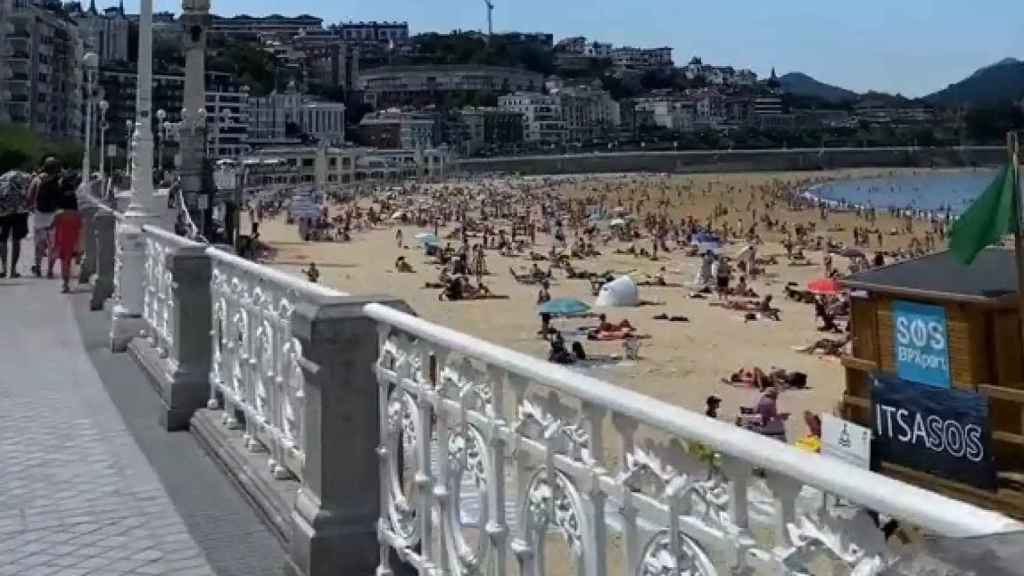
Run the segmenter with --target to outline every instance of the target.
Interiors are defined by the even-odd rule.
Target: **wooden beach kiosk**
[[[842,282],[851,292],[852,355],[844,360],[846,387],[841,408],[845,419],[872,429],[872,468],[885,474],[1024,519],[1024,368],[1014,251],[992,247],[985,249],[969,269],[962,266],[947,251],[854,274]]]

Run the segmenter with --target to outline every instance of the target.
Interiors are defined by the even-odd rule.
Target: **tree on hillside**
[[[996,144],[1004,142],[1006,133],[1010,131],[1024,129],[1024,111],[1020,107],[1009,105],[996,106],[971,109],[967,111],[964,120],[968,137],[974,142],[980,144]]]
[[[251,94],[255,96],[263,96],[273,91],[277,86],[277,62],[273,55],[254,44],[242,42],[226,42],[224,48],[217,54],[208,60],[207,66],[210,70],[229,73],[238,81],[250,87]]]

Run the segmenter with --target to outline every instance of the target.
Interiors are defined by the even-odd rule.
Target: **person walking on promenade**
[[[12,171],[0,176],[0,279],[8,276],[13,279],[21,276],[18,270],[21,248],[21,242],[28,234],[28,215],[27,191],[31,181],[28,174]],[[8,260],[7,243],[11,240],[10,260]]]
[[[73,260],[78,252],[82,226],[82,219],[78,210],[77,187],[76,178],[66,177],[61,180],[60,193],[57,202],[57,211],[54,221],[54,239],[53,248],[61,264],[62,292],[68,293]],[[50,275],[52,275],[53,257],[50,261]]]
[[[47,276],[52,278],[55,259],[51,249],[52,244],[53,224],[57,209],[57,201],[60,195],[61,166],[57,158],[49,157],[43,162],[42,172],[34,178],[29,188],[29,194],[28,205],[33,209],[32,218],[32,226],[35,248],[35,263],[31,271],[38,277],[42,275],[42,263],[44,256],[48,257]]]

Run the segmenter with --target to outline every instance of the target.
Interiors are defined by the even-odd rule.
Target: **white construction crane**
[[[488,31],[488,42],[490,41],[493,34],[493,30],[492,15],[494,8],[494,3],[490,0],[484,0],[484,3],[487,9]]]

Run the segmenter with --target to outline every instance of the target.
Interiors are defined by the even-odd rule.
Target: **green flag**
[[[951,229],[949,247],[953,255],[965,266],[971,265],[978,254],[987,246],[999,243],[1005,235],[1015,233],[1018,228],[1016,177],[1016,164],[1012,163],[1001,171],[989,186],[960,217]]]

